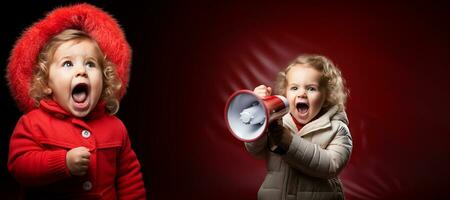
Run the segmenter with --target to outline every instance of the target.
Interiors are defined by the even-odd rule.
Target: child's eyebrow
[[[302,86],[306,87],[310,87],[312,86],[316,87],[320,87],[320,84],[313,83],[309,83]],[[290,83],[289,85],[288,83],[288,87],[295,86],[300,86],[301,84],[294,83]]]
[[[310,83],[312,84],[306,84],[306,86],[312,86],[319,87],[321,85],[314,83]]]
[[[97,58],[92,56],[88,56],[87,59],[93,60],[97,62],[99,60]]]
[[[56,57],[56,60],[59,61],[66,59],[70,59],[69,60],[73,57],[71,56],[65,56],[63,57]]]

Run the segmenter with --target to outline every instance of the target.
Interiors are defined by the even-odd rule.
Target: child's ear
[[[51,95],[52,93],[52,89],[48,87],[45,87],[44,89],[44,93],[47,95]]]

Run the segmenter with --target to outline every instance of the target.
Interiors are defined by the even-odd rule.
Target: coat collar
[[[339,107],[337,106],[332,106],[328,111],[318,118],[304,125],[302,129],[298,130],[292,117],[289,113],[284,116],[283,119],[284,125],[293,132],[300,135],[300,136],[304,136],[308,134],[313,132],[331,127],[331,121],[334,120],[338,120],[343,122],[348,125],[348,120],[345,111],[339,111]]]
[[[38,107],[46,112],[51,114],[58,118],[78,118],[74,116],[69,112],[65,110],[57,103],[53,100],[49,99],[44,99],[40,101],[40,106]],[[102,101],[97,104],[97,105],[84,119],[90,120],[91,119],[97,118],[105,114],[105,103]]]

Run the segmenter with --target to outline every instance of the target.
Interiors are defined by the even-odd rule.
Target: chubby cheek
[[[54,100],[61,104],[66,102],[70,96],[70,95],[68,91],[70,91],[70,87],[65,85],[63,82],[57,83],[59,82],[49,81],[47,88],[49,89],[45,89],[48,91],[43,91],[51,95],[53,100]]]
[[[295,95],[291,94],[288,92],[286,92],[286,98],[288,99],[289,105],[289,109],[292,114],[294,114],[295,110],[296,112],[295,103]]]
[[[90,80],[91,84],[92,93],[92,97],[96,99],[93,100],[98,100],[98,99],[101,95],[103,88],[103,78],[102,73],[100,70],[93,72],[91,77],[93,78]]]
[[[316,97],[312,103],[313,106],[310,107],[312,116],[310,117],[314,117],[319,113],[323,106],[325,101],[325,98],[323,94],[317,96]]]
[[[326,94],[325,92],[321,92],[319,96],[317,98],[317,102],[319,109],[321,109],[325,102],[326,98]]]
[[[103,83],[104,82],[100,81],[94,84],[92,90],[93,88],[92,94],[93,94],[92,96],[96,102],[99,99],[102,93],[103,89]]]

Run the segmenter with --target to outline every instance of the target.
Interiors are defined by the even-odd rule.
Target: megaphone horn
[[[249,142],[256,140],[266,131],[269,123],[284,116],[289,110],[289,105],[287,99],[281,95],[269,96],[262,99],[250,90],[240,90],[231,95],[227,101],[225,108],[225,118],[227,126],[231,133],[238,139],[242,141]]]

